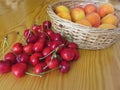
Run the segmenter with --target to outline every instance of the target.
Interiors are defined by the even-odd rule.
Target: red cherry
[[[17,60],[17,62],[28,63],[29,60],[29,56],[25,53],[20,53],[22,54],[18,54],[16,58]]]
[[[47,20],[43,22],[43,26],[44,30],[52,28],[51,27],[51,22]]]
[[[43,72],[47,71],[47,68],[44,68],[48,65],[44,62],[40,62],[39,64],[35,65],[34,69],[34,73],[37,74],[39,74]]]
[[[19,54],[23,52],[23,48],[22,44],[18,42],[19,43],[15,43],[12,47],[12,51],[16,54]]]
[[[28,37],[28,34],[34,34],[28,29],[27,28],[24,32],[24,36],[25,38]]]
[[[80,55],[79,51],[75,50],[77,49],[72,49],[72,51],[73,51],[75,55],[73,59],[75,61],[79,59]]]
[[[51,50],[53,50],[60,45],[63,44],[61,41],[53,41],[51,45],[50,46]]]
[[[71,48],[76,49],[78,48],[77,44],[73,42],[69,42],[67,46],[67,47]]]
[[[53,50],[57,48],[59,45],[60,47],[59,48],[57,53],[60,53],[61,51],[64,47],[65,46],[60,46],[60,45],[64,44],[60,41],[53,41],[51,45],[50,46],[51,50]]]
[[[30,34],[26,39],[26,42],[29,43],[35,43],[37,41],[38,37],[34,34]]]
[[[10,63],[8,61],[4,61],[0,60],[0,74],[8,73],[10,71],[11,67]]]
[[[12,72],[15,76],[20,78],[20,77],[24,76],[24,75],[28,68],[27,64],[23,63],[17,63],[13,65],[12,68]]]
[[[47,35],[51,38],[54,33],[51,29],[47,29],[49,30],[46,30]]]
[[[38,42],[42,43],[46,43],[47,40],[44,38],[40,38],[39,37]]]
[[[59,65],[59,68],[60,72],[65,73],[67,73],[70,69],[70,62],[62,60]]]
[[[71,51],[73,50],[69,48],[65,48],[61,51],[60,55],[64,60],[69,61],[73,60],[75,55],[73,51]]]
[[[45,47],[42,52],[43,56],[45,56],[49,54],[52,50],[51,51],[50,47]]]
[[[68,44],[68,40],[64,37],[62,37],[62,40],[61,40],[64,45],[67,45]]]
[[[41,52],[43,49],[45,44],[37,41],[33,46],[33,50],[36,52]]]
[[[54,33],[51,38],[53,41],[60,40],[58,41],[62,41],[62,38],[60,34],[58,33]]]
[[[39,33],[38,34],[38,38],[45,38],[46,40],[47,37],[45,33],[41,32]]]
[[[40,59],[38,59],[43,57],[44,56],[40,53],[35,53],[31,55],[30,58],[30,64],[34,66],[40,62]]]
[[[33,49],[33,44],[31,43],[26,45],[23,47],[23,49],[24,53],[28,54],[32,54],[34,52]]]
[[[52,41],[47,41],[46,44],[46,46],[50,47],[52,45]]]
[[[35,35],[34,34],[30,29],[26,29],[24,32],[24,36],[27,40],[28,37]]]
[[[58,67],[59,63],[59,62],[58,58],[53,58],[53,60],[51,55],[47,57],[45,61],[47,64],[47,65],[50,69],[54,69],[54,68]]]
[[[5,61],[8,61],[12,64],[16,63],[16,58],[15,54],[11,53],[13,52],[8,52],[7,55],[6,53],[4,57]]]

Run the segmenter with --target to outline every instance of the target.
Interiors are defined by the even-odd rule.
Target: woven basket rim
[[[51,10],[52,12],[51,13],[57,18],[67,23],[71,24],[75,26],[81,27],[85,27],[87,31],[88,30],[91,32],[95,32],[93,33],[97,32],[98,33],[99,32],[101,33],[104,32],[102,33],[107,32],[111,33],[109,32],[120,31],[120,27],[118,27],[114,29],[106,29],[91,27],[87,26],[76,23],[73,22],[62,18],[57,15],[56,14],[53,9],[53,5],[54,6],[57,4],[61,3],[61,4],[65,2],[71,2],[73,1],[67,0],[65,1],[57,1],[53,3],[48,5],[47,11],[48,15]],[[97,1],[91,1],[87,2],[89,1],[80,0],[81,3],[82,2],[93,3],[93,2],[100,3],[105,3],[105,2]],[[117,11],[120,11],[120,10],[114,7]],[[77,1],[79,1],[79,0],[74,0],[74,2]],[[107,3],[111,3],[109,2],[107,2]],[[116,33],[117,33],[118,32],[116,32]]]

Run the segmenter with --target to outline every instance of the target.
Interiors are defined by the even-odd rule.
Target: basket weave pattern
[[[89,3],[84,1],[61,1],[59,2],[53,3],[53,4],[48,6],[48,10],[47,11],[49,16],[50,16],[53,28],[55,31],[56,32],[62,33],[61,32],[63,31],[66,36],[68,35],[72,36],[73,40],[73,42],[77,43],[79,48],[84,49],[89,49],[93,50],[102,49],[109,47],[117,41],[119,40],[120,36],[120,27],[119,29],[120,23],[118,23],[118,28],[109,30],[106,30],[98,28],[89,27],[75,23],[61,18],[55,14],[54,10],[56,6],[60,5],[64,5],[70,8],[81,5],[83,6]],[[92,3],[98,6],[99,5],[103,3],[101,2],[88,2],[90,3]],[[120,11],[118,10],[115,11],[116,16],[119,16],[120,15]],[[118,17],[118,22],[120,22],[120,17]]]

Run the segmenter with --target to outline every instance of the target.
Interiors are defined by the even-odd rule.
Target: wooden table
[[[66,74],[59,73],[59,71],[58,70],[51,72],[43,77],[42,78],[38,77],[35,77],[27,75],[21,78],[15,78],[11,72],[3,75],[0,75],[0,90],[120,90],[120,52],[119,54],[120,48],[120,42],[117,42],[117,43],[107,49],[94,51],[90,50],[80,50],[79,48],[80,55],[80,59],[72,64],[70,72]],[[42,20],[43,22],[47,16],[46,9],[48,5],[58,0],[19,0],[18,5],[16,6],[10,7],[12,6],[5,4],[5,0],[1,0],[0,3],[0,37],[1,37],[7,32],[14,30],[19,30],[23,31],[26,28],[28,28],[35,23],[41,24]],[[111,0],[111,1],[114,5],[117,4],[119,5],[120,3],[116,2],[114,1],[116,0]],[[3,40],[2,38],[0,41]]]

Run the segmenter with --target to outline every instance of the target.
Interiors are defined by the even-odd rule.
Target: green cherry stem
[[[57,68],[49,70],[45,72],[40,73],[40,75],[43,75],[53,71],[58,69],[58,66]]]
[[[38,74],[28,73],[30,72],[25,72],[27,75],[36,76],[42,77],[42,75]]]
[[[17,34],[20,38],[20,40],[21,40],[26,44],[25,38],[24,40],[23,37],[18,31]]]
[[[4,40],[2,46],[2,56],[4,60],[4,56],[5,50],[4,51],[5,48],[5,43],[6,37],[5,35]]]

